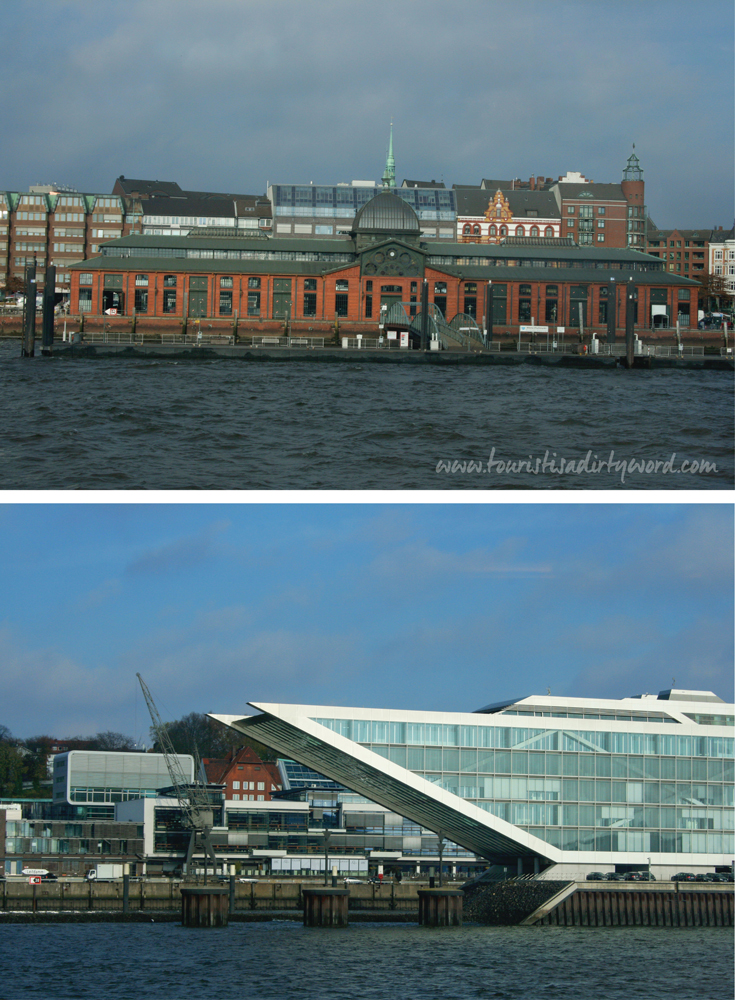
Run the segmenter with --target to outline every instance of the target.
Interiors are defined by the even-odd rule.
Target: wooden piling
[[[184,926],[206,928],[227,926],[228,922],[229,900],[229,889],[225,887],[206,887],[181,888],[182,910],[182,922]]]

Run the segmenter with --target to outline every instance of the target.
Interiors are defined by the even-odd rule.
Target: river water
[[[286,922],[240,923],[219,930],[191,930],[172,923],[120,924],[4,925],[0,937],[0,1000],[242,1000],[497,1000],[663,1000],[733,1000],[732,931],[726,928],[637,928],[473,927],[430,929],[413,925],[353,924],[347,929],[320,930]]]
[[[0,489],[134,490],[451,489],[724,489],[733,487],[733,374],[728,372],[696,371],[557,370],[533,366],[441,367],[402,364],[211,361],[21,358],[19,341],[0,342]]]

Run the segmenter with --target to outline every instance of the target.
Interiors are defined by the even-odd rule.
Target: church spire
[[[385,169],[382,178],[383,187],[388,189],[395,188],[395,162],[393,154],[393,140],[392,133],[393,123],[391,120],[389,144]]]

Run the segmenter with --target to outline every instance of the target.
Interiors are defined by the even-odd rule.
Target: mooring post
[[[50,355],[54,337],[54,314],[56,270],[55,265],[51,265],[46,268],[43,298],[42,327],[42,355]]]
[[[123,879],[123,913],[129,913],[129,901],[130,879],[130,867],[129,863],[124,864]]]
[[[235,907],[235,887],[236,883],[235,874],[235,865],[230,865],[229,882],[229,912],[230,914],[234,913]]]
[[[22,357],[34,357],[35,345],[35,321],[36,299],[36,267],[35,262],[25,268],[25,299],[23,319],[23,332]]]
[[[634,334],[635,312],[636,288],[631,277],[627,283],[626,294],[625,334],[626,338],[626,364],[628,368],[633,368],[634,359]]]

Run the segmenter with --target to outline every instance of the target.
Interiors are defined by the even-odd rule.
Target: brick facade
[[[273,793],[281,790],[281,777],[275,762],[265,762],[249,747],[244,747],[238,750],[233,750],[229,757],[224,759],[203,758],[202,762],[209,782],[224,785],[224,795],[227,800],[242,801],[270,801]]]

